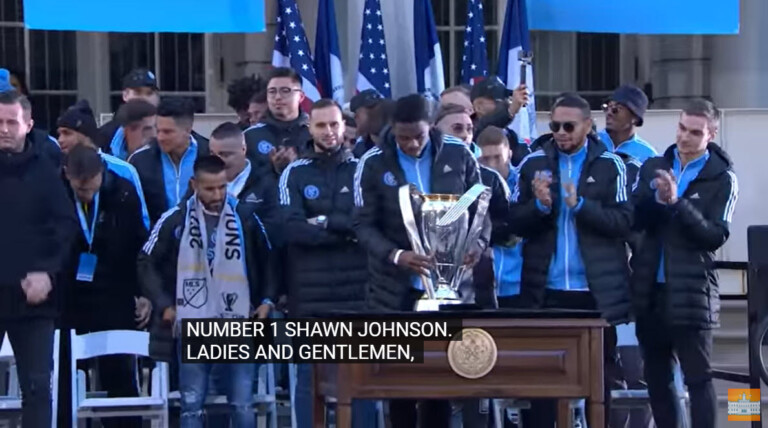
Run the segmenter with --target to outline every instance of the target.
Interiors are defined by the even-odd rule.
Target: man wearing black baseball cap
[[[350,101],[350,109],[354,116],[355,122],[357,126],[357,133],[358,137],[353,150],[353,155],[360,159],[364,153],[378,144],[380,140],[379,135],[381,131],[388,123],[390,114],[388,106],[390,105],[375,89],[367,89],[356,94]]]
[[[153,72],[145,68],[138,68],[129,72],[123,79],[123,88],[122,97],[124,102],[134,99],[142,99],[157,107],[159,103],[159,89],[156,76]],[[102,126],[99,130],[100,136],[96,143],[103,150],[108,153],[126,159],[117,153],[112,153],[110,146],[121,128],[119,122],[113,119]]]
[[[526,85],[521,85],[513,91],[508,89],[497,77],[491,76],[474,84],[471,89],[470,96],[475,114],[475,136],[479,136],[486,127],[495,126],[506,130],[516,115],[529,101],[529,95]],[[511,163],[516,167],[530,151],[527,145],[523,142],[510,140],[509,142],[514,154]]]
[[[648,158],[658,156],[656,149],[650,144],[637,135],[636,128],[642,126],[644,121],[644,116],[648,106],[648,98],[642,90],[632,85],[622,85],[613,92],[607,104],[603,106],[606,120],[606,128],[598,133],[599,139],[605,143],[608,150],[615,153],[621,157],[627,166],[627,182],[633,182],[641,165]]]

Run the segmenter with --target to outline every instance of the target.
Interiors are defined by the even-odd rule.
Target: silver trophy
[[[425,296],[416,303],[416,311],[425,311],[438,310],[440,305],[462,303],[458,290],[465,272],[464,259],[471,247],[478,239],[482,230],[490,196],[490,189],[482,184],[477,184],[463,195],[439,194],[425,194],[418,192],[411,184],[399,188],[399,201],[401,212],[412,249],[416,254],[432,256],[435,262],[434,268],[426,275],[420,275],[421,282],[426,292]],[[473,220],[470,225],[469,208],[476,200],[478,203]]]

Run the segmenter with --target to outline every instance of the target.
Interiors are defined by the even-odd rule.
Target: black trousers
[[[616,345],[617,340],[615,326],[604,329],[604,383],[605,405],[605,421],[609,421],[610,409],[610,390],[623,387],[617,354]],[[546,289],[543,307],[553,309],[565,309],[592,310],[596,309],[596,303],[591,292],[551,290]],[[551,428],[555,425],[556,417],[556,402],[552,400],[532,400],[530,409],[522,411],[522,419],[524,427]]]
[[[0,319],[0,341],[7,333],[13,349],[22,395],[22,428],[46,428],[51,426],[52,419],[51,396],[51,377],[53,366],[53,341],[54,323],[52,319],[42,318],[20,319],[14,320]],[[60,371],[67,369],[61,366]]]
[[[712,329],[706,329],[671,325],[668,316],[655,308],[649,313],[637,318],[637,335],[642,349],[645,366],[645,376],[648,387],[653,415],[657,428],[675,428],[680,426],[682,412],[674,385],[673,366],[675,355],[679,361],[690,398],[692,428],[714,428],[716,417],[716,397],[712,379],[710,360],[712,351]],[[663,304],[656,304],[656,308],[664,308]],[[663,289],[661,284],[658,289]]]
[[[644,366],[641,350],[639,346],[619,346],[617,349],[620,360],[621,373],[623,380],[626,384],[626,389],[633,390],[647,390],[647,384],[644,377]],[[611,414],[610,425],[615,428],[648,428],[652,419],[650,404],[645,406],[631,409],[614,409]]]

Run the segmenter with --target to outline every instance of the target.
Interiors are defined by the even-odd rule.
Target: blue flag
[[[483,16],[483,7],[482,0],[470,0],[467,4],[468,8],[467,13],[468,21],[464,37],[464,48],[462,60],[461,77],[461,82],[474,84],[476,80],[480,80],[488,75],[488,68],[487,47]]]
[[[105,32],[178,32],[201,33],[236,33],[265,32],[264,0],[218,0],[214,3],[208,0],[23,0],[25,25],[30,29],[39,30],[63,30]]]
[[[444,80],[442,56],[430,0],[414,0],[414,37],[417,91],[422,94],[431,96],[435,99],[439,99],[440,95],[445,88]]]
[[[598,32],[642,34],[739,34],[739,0],[649,0],[637,1],[619,0],[615,1],[597,0],[536,0],[529,3],[529,17],[532,30],[557,31]]]
[[[326,98],[331,98],[343,105],[344,100],[344,86],[336,21],[335,16],[335,9],[333,0],[320,0],[318,12],[315,50],[314,54],[315,62],[315,71],[321,95]]]

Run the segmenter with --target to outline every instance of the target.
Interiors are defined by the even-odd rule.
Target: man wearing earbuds
[[[628,188],[624,163],[591,133],[592,121],[589,103],[576,94],[566,94],[555,102],[551,115],[552,137],[541,143],[540,149],[526,157],[519,166],[519,176],[513,194],[509,224],[515,234],[523,238],[520,301],[525,307],[596,310],[612,325],[626,323],[629,319],[630,301],[628,285],[629,274],[624,243],[632,222],[632,210],[628,202]],[[551,428],[554,424],[554,403],[533,401],[529,421],[524,413],[524,425]],[[607,380],[614,379],[616,343],[615,328],[607,328],[605,332],[605,371]],[[610,390],[611,382],[605,381],[606,393]]]

